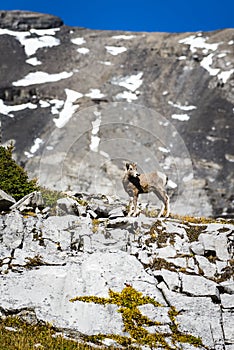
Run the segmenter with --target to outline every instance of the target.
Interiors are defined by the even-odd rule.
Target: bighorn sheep
[[[160,217],[163,213],[165,208],[166,212],[165,216],[168,217],[169,215],[169,198],[164,188],[167,182],[167,176],[160,172],[154,172],[146,174],[139,174],[137,170],[137,165],[134,163],[126,163],[126,167],[124,175],[122,180],[123,186],[126,191],[130,197],[129,208],[130,206],[128,216],[136,216],[140,213],[137,209],[137,202],[139,194],[144,193],[154,192],[159,199],[163,202],[163,205],[158,216]]]

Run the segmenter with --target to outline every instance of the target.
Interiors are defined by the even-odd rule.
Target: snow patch
[[[14,31],[6,29],[1,29],[0,27],[0,35],[7,35],[14,36],[21,44],[24,48],[25,52],[27,56],[30,56],[36,53],[36,51],[40,48],[47,47],[51,47],[60,45],[60,40],[54,37],[53,35],[55,35],[56,31],[60,30],[59,28],[55,28],[44,30],[38,30],[32,29],[29,31],[20,32],[18,31]],[[39,36],[37,38],[33,37],[31,37],[31,33],[32,34]]]
[[[76,91],[68,89],[65,89],[65,94],[66,92],[67,97],[62,110],[59,114],[59,118],[54,118],[53,120],[56,126],[56,127],[61,128],[67,124],[67,123],[71,118],[74,112],[78,109],[79,105],[73,105],[73,104],[75,101],[83,96],[84,95]]]
[[[194,53],[198,50],[196,49],[204,49],[201,51],[206,54],[209,50],[214,51],[216,51],[220,43],[214,43],[210,44],[205,41],[209,38],[205,37],[193,35],[192,35],[188,37],[180,40],[179,39],[179,43],[188,45],[190,46],[190,50]]]
[[[50,99],[50,104],[54,106],[51,107],[51,113],[55,115],[55,114],[59,114],[60,112],[59,110],[63,107],[64,103],[64,101],[63,100],[53,99],[51,101]]]
[[[100,137],[98,135],[101,123],[101,113],[99,112],[94,112],[95,116],[97,116],[97,118],[96,120],[92,122],[92,130],[91,135],[90,150],[94,152],[98,152],[98,149],[100,141]]]
[[[71,39],[71,42],[76,45],[82,45],[87,42],[86,41],[83,37],[79,37]]]
[[[132,92],[134,92],[142,85],[143,81],[141,78],[142,78],[143,74],[143,72],[139,72],[138,74],[129,76],[113,78],[110,82],[114,85],[118,85],[126,88]]]
[[[192,180],[193,178],[193,173],[191,173],[186,176],[184,176],[182,180],[184,181],[182,182],[188,182]]]
[[[218,74],[218,78],[225,84],[230,77],[234,72],[234,69],[229,70],[231,71],[225,71]]]
[[[173,119],[175,119],[181,121],[188,121],[190,118],[191,117],[186,114],[174,114],[170,117]]]
[[[37,151],[40,147],[40,145],[44,143],[42,139],[38,138],[36,138],[33,145],[30,150],[29,152],[25,151],[24,154],[29,158],[33,157],[33,154],[37,152]]]
[[[13,86],[28,86],[36,84],[41,84],[51,82],[56,82],[61,80],[66,79],[72,76],[73,74],[73,72],[63,72],[55,74],[49,74],[45,72],[39,71],[35,72],[32,72],[25,76],[24,78],[12,83]]]
[[[77,50],[78,53],[83,54],[84,54],[84,55],[89,53],[91,51],[87,48],[83,47],[79,48]]]
[[[218,58],[222,58],[226,56],[228,54],[224,53],[221,53],[217,55]]]
[[[36,109],[37,107],[37,105],[30,102],[28,103],[18,105],[14,105],[10,106],[11,105],[5,105],[3,100],[1,98],[0,100],[0,113],[7,116],[12,117],[14,117],[14,114],[11,114],[11,112],[15,112],[23,110],[28,108],[29,109]]]
[[[51,35],[55,35],[56,33],[56,32],[60,31],[61,28],[59,26],[58,28],[42,29],[30,29],[30,33],[35,34],[37,34],[39,36]]]
[[[107,46],[105,47],[108,53],[115,56],[124,52],[127,51],[127,48],[123,47],[111,46]]]
[[[34,142],[34,144],[31,148],[30,151],[31,153],[35,153],[40,147],[41,144],[43,144],[43,140],[39,138],[36,138]]]
[[[117,36],[112,36],[113,39],[120,40],[130,40],[136,37],[135,35],[115,35]]]
[[[221,69],[211,68],[212,63],[212,59],[214,55],[213,53],[212,53],[207,56],[203,58],[203,59],[200,63],[201,67],[202,67],[208,71],[211,76],[214,76],[218,74],[220,70]]]
[[[26,64],[27,63],[34,66],[40,65],[43,63],[36,58],[38,57],[33,57],[31,58],[26,60]]]
[[[190,49],[193,53],[197,51],[197,49],[202,49],[202,52],[208,55],[202,59],[200,63],[201,67],[208,71],[211,76],[216,76],[224,83],[226,83],[229,78],[233,73],[233,69],[229,71],[225,72],[220,72],[220,68],[213,68],[211,67],[213,62],[214,51],[216,51],[218,47],[221,43],[213,43],[211,44],[206,42],[208,38],[206,37],[192,35],[188,37],[178,41],[180,42],[178,43],[189,45]],[[218,58],[222,58],[226,56],[225,52],[221,53],[220,52],[217,56]],[[227,44],[232,45],[234,41],[232,40]]]
[[[168,180],[167,185],[169,188],[175,189],[177,186],[177,184],[171,180]]]
[[[123,91],[123,92],[116,95],[116,99],[126,99],[127,101],[127,102],[131,103],[133,101],[138,99],[137,95],[136,94],[129,91]]]
[[[100,99],[106,96],[102,93],[101,92],[99,89],[90,89],[90,93],[84,95],[87,97],[90,97],[92,99]]]
[[[99,61],[99,63],[105,65],[110,66],[113,64],[111,62],[107,61]]]
[[[186,60],[187,57],[185,56],[181,56],[176,59],[180,60]]]
[[[168,105],[169,104],[172,106],[177,108],[181,110],[187,111],[197,109],[197,107],[192,105],[188,106],[188,105],[183,106],[179,103],[180,104],[176,104],[171,101],[168,101]]]
[[[158,147],[159,151],[160,151],[164,153],[169,153],[170,152],[167,148],[163,147],[159,146],[161,147]]]
[[[43,36],[39,38],[24,38],[20,40],[22,46],[23,45],[24,46],[26,55],[29,56],[34,55],[38,49],[45,47],[51,47],[60,45],[60,40],[52,36]]]
[[[46,101],[40,100],[39,103],[41,108],[46,108],[50,107],[50,103]]]

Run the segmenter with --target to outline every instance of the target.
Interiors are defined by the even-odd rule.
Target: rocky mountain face
[[[149,216],[150,210],[135,218],[125,216],[125,203],[107,196],[90,196],[80,193],[78,197],[68,197],[59,199],[53,212],[44,209],[40,212],[22,215],[22,206],[29,205],[28,196],[21,205],[14,204],[10,213],[0,216],[0,317],[16,315],[21,319],[35,325],[40,322],[48,322],[56,328],[58,334],[90,344],[113,346],[127,348],[131,345],[143,349],[232,350],[234,342],[234,303],[233,264],[234,242],[233,222],[226,220],[193,221],[189,218],[157,218]]]
[[[66,26],[57,17],[32,13],[0,11],[0,110],[4,145],[12,139],[15,143],[15,156],[18,162],[24,164],[32,177],[38,176],[40,184],[57,189],[125,196],[121,185],[122,162],[128,160],[137,161],[141,173],[158,169],[166,173],[170,179],[172,208],[174,213],[210,216],[233,216],[233,112],[234,94],[233,65],[234,29],[228,29],[205,33],[143,33],[100,31]],[[155,202],[154,197],[146,198],[142,201]]]
[[[228,217],[233,215],[233,106],[234,98],[233,61],[234,29],[229,29],[206,33],[139,33],[100,31],[67,27],[56,17],[32,13],[1,11],[0,16],[0,112],[3,144],[15,142],[15,159],[25,167],[32,177],[37,176],[41,185],[69,193],[56,201],[54,206],[46,207],[44,194],[36,191],[15,203],[15,199],[0,190],[0,318],[16,315],[28,323],[51,322],[59,334],[90,344],[123,347],[135,346],[143,349],[232,350],[234,342],[233,305],[234,286],[233,281],[234,239],[233,221]],[[159,204],[154,195],[141,195],[141,214],[137,217],[127,217],[127,198],[122,187],[123,162],[128,160],[138,162],[139,172],[148,172],[158,168],[169,176],[167,192],[170,196],[172,215],[168,218],[157,218]],[[218,216],[218,219],[196,219],[188,214],[199,216]]]

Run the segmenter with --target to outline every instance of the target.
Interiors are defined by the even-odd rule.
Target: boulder
[[[15,203],[16,203],[15,199],[2,190],[0,188],[0,212],[3,211],[8,211],[11,206]]]
[[[189,275],[181,273],[182,289],[182,293],[184,293],[187,295],[199,297],[202,296],[210,296],[217,299],[218,295],[217,285],[214,281],[209,280],[202,276],[197,276]]]
[[[47,29],[52,28],[59,27],[64,23],[61,19],[55,16],[46,14],[32,12],[26,11],[20,11],[16,10],[14,11],[0,11],[0,28],[6,28],[12,30],[24,31],[32,29]]]
[[[35,191],[25,196],[16,203],[9,208],[12,209],[16,209],[22,212],[24,211],[28,211],[33,210],[34,212],[36,208],[41,209],[43,209],[44,205],[44,203],[41,192],[39,192]]]
[[[83,214],[84,216],[84,212],[86,215],[86,211],[81,212],[80,206],[77,201],[71,198],[67,197],[66,198],[62,198],[58,200],[57,199],[56,208],[56,213],[58,216],[67,215],[78,215]],[[83,206],[82,209],[84,208],[85,209]]]

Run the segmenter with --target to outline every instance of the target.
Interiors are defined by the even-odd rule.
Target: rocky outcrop
[[[9,208],[12,210],[16,209],[20,211],[21,212],[30,211],[34,211],[39,210],[44,208],[44,202],[42,197],[41,192],[35,191],[25,196],[16,203],[15,203]]]
[[[231,217],[233,213],[233,102],[233,28],[210,32],[168,34],[164,33],[141,33],[98,31],[64,26],[54,17],[31,13],[3,12],[0,21],[0,66],[0,108],[4,142],[15,140],[15,156],[28,170],[32,177],[38,176],[41,184],[62,190],[83,191],[123,196],[121,180],[122,160],[137,161],[141,172],[149,172],[156,168],[165,172],[174,183],[173,202],[173,213]]]
[[[0,212],[9,210],[10,207],[14,204],[15,204],[15,199],[2,190],[0,188]]]
[[[50,15],[23,11],[19,11],[0,11],[0,28],[6,28],[11,30],[24,31],[32,29],[47,29],[52,28],[59,27],[63,25],[63,21],[59,18],[55,16]]]
[[[233,296],[234,292],[233,267],[234,226],[231,221],[198,220],[185,218],[157,218],[149,217],[156,211],[150,211],[135,218],[125,217],[125,203],[113,198],[103,196],[95,197],[80,194],[72,198],[61,198],[56,205],[59,216],[48,216],[48,212],[33,216],[21,215],[16,209],[0,217],[0,268],[1,272],[0,295],[1,315],[16,314],[29,320],[48,321],[65,334],[77,339],[118,346],[125,344],[147,346],[156,337],[159,349],[173,344],[174,348],[193,349],[193,343],[200,349],[230,350],[234,344],[233,323]],[[128,302],[135,300],[129,310]],[[131,324],[131,317],[135,318],[135,323]]]

